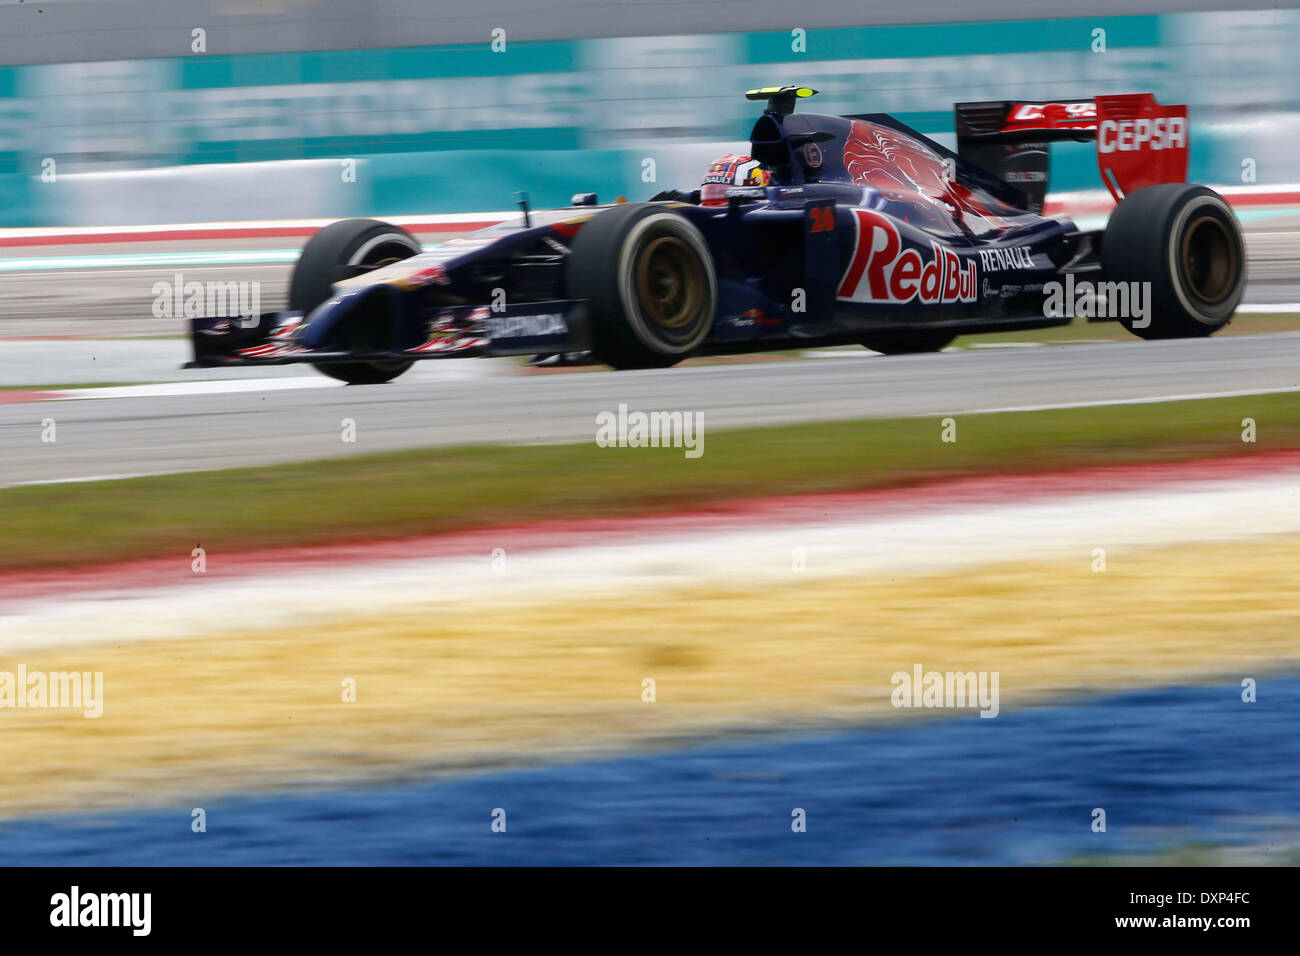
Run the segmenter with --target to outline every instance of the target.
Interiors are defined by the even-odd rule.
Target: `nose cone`
[[[322,350],[379,348],[386,347],[392,338],[392,316],[396,314],[394,298],[399,291],[396,287],[382,283],[362,286],[337,287],[334,294],[310,313],[296,335],[297,342],[307,348]]]

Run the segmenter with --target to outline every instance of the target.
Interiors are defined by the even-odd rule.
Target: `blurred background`
[[[1257,184],[1299,183],[1300,10],[1194,12],[1200,7],[1247,8],[1230,2],[1090,3],[1087,17],[1025,20],[1023,4],[987,3],[974,10],[926,0],[903,7],[881,3],[642,3],[613,1],[534,4],[513,0],[463,5],[395,0],[349,6],[306,0],[54,0],[41,5],[0,3],[0,140],[0,226],[79,226],[508,210],[515,190],[526,189],[538,205],[566,204],[576,190],[643,199],[663,188],[694,185],[710,159],[744,141],[755,110],[740,95],[753,86],[797,82],[823,90],[814,108],[831,113],[886,111],[951,146],[952,104],[958,100],[1059,97],[1151,90],[1163,102],[1188,103],[1193,127],[1190,181],[1241,185],[1245,159]],[[1092,147],[1056,149],[1053,191],[1098,188]],[[339,176],[342,158],[356,161],[355,182]],[[928,23],[977,16],[985,22]]]

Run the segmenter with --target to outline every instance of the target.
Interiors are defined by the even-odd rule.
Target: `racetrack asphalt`
[[[281,308],[290,263],[249,261],[242,264],[90,268],[58,263],[58,268],[5,272],[0,295],[0,385],[15,387],[134,382],[190,382],[218,378],[273,378],[278,381],[214,384],[212,393],[115,395],[104,389],[87,390],[87,399],[31,403],[29,395],[0,390],[0,485],[238,467],[428,446],[594,440],[596,415],[626,402],[630,409],[703,412],[707,430],[799,422],[921,415],[1012,407],[1141,400],[1300,388],[1300,334],[1286,333],[1158,343],[1136,341],[889,357],[848,350],[827,359],[638,371],[515,376],[512,360],[425,361],[390,385],[343,388],[302,366],[186,372],[177,367],[189,356],[181,319],[152,316],[153,283],[174,278],[260,280],[263,309]],[[1246,302],[1299,302],[1300,214],[1274,214],[1247,226],[1251,276]],[[12,265],[67,251],[76,261],[102,254],[259,254],[264,238],[5,249]],[[340,441],[345,418],[356,420],[356,442]],[[41,441],[46,418],[57,422],[56,442]],[[430,234],[420,240],[439,243],[452,234]]]
[[[165,396],[93,398],[0,405],[0,485],[251,466],[411,448],[481,443],[551,443],[595,440],[596,416],[626,403],[631,410],[701,412],[707,430],[814,421],[930,415],[1028,407],[1139,401],[1300,389],[1300,332],[1215,339],[1091,344],[885,357],[865,352],[833,359],[620,372],[406,380],[379,386],[281,388]],[[56,423],[56,442],[42,441],[44,419]],[[355,422],[355,442],[343,442],[345,418]]]

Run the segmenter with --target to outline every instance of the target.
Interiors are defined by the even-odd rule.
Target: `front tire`
[[[1125,197],[1113,211],[1102,240],[1103,273],[1105,282],[1150,282],[1146,317],[1120,317],[1121,324],[1140,337],[1147,340],[1209,336],[1229,323],[1240,301],[1245,285],[1245,250],[1240,226],[1224,198],[1207,187],[1180,183],[1156,185],[1139,189]]]
[[[333,223],[313,235],[306,244],[293,271],[289,295],[289,309],[302,312],[305,316],[331,297],[336,282],[418,254],[422,249],[417,239],[401,227],[371,219],[350,219]],[[316,369],[329,377],[351,384],[378,384],[390,381],[408,370],[415,363],[407,359],[383,362],[312,363]]]
[[[658,205],[620,205],[601,212],[581,229],[573,243],[565,268],[566,297],[586,300],[591,317],[594,352],[615,369],[655,368],[673,366],[696,350],[711,330],[717,297],[717,284],[712,256],[701,232],[684,216]]]

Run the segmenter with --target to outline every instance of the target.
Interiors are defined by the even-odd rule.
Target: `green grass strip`
[[[212,552],[444,532],[501,523],[654,513],[745,498],[901,486],[941,478],[1217,456],[1246,456],[1300,446],[1300,395],[1279,395],[957,417],[955,443],[943,443],[938,417],[856,421],[707,432],[702,457],[688,460],[681,449],[600,448],[594,445],[438,448],[273,466],[101,482],[18,487],[0,490],[0,570],[58,566],[162,555],[186,555],[198,543]],[[1242,419],[1257,422],[1258,442],[1242,443]]]

